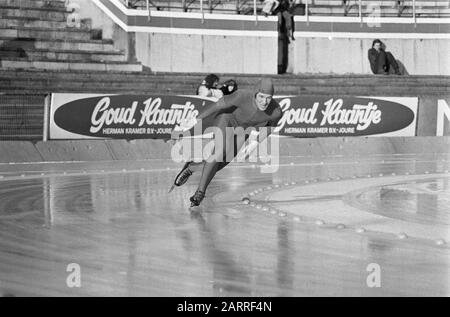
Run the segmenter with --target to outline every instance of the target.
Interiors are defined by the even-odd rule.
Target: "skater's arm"
[[[235,95],[238,95],[237,92],[235,94],[222,97],[216,102],[206,109],[196,117],[190,117],[185,119],[181,121],[179,126],[175,127],[175,131],[186,131],[190,129],[196,125],[200,121],[212,115],[218,114],[218,113],[226,111],[229,109],[236,108],[236,106],[234,106],[238,101]]]
[[[264,131],[259,130],[252,133],[253,135],[254,136],[250,136],[249,142],[244,151],[244,157],[246,161],[252,153],[253,153],[258,146],[258,144],[262,143],[268,136],[274,132],[275,128],[275,127],[267,125],[263,126],[264,130]]]
[[[264,133],[258,132],[258,143],[261,143],[273,133],[275,129],[275,127],[271,126],[267,126],[265,127],[265,131]]]
[[[282,117],[282,113],[281,108],[278,107],[274,112],[273,119],[268,122],[267,123],[264,128],[265,132],[263,133],[259,133],[258,138],[258,142],[260,143],[264,141],[267,137],[273,133]]]
[[[198,115],[196,119],[199,120],[203,119],[210,116],[211,115],[236,107],[235,105],[237,102],[237,97],[240,95],[237,93],[235,93],[231,95],[227,95],[219,99],[219,100],[204,111]]]
[[[273,133],[277,126],[279,121],[282,117],[282,112],[280,106],[274,111],[273,118],[269,121],[261,124],[254,127],[258,129],[254,135],[254,137],[250,136],[249,143],[244,150],[244,157],[246,161],[257,147],[259,143],[263,142],[269,135]],[[263,128],[263,131],[260,129]]]

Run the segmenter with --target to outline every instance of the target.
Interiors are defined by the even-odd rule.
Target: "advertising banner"
[[[290,97],[281,97],[277,98],[283,112],[283,116],[278,125],[280,135],[299,137],[358,136],[415,136],[415,131],[418,101],[418,97],[347,97],[343,98],[326,96],[319,97],[309,96],[294,96]]]
[[[57,94],[51,95],[49,139],[130,139],[153,138],[169,139],[175,126],[183,120],[192,116],[195,117],[207,108],[213,106],[215,99],[196,96],[166,95],[106,95],[84,94]],[[279,135],[306,138],[310,137],[387,136],[414,136],[416,128],[418,97],[366,97],[300,96],[275,96],[283,111],[283,116],[277,127]],[[204,122],[203,129],[207,128],[210,123]]]

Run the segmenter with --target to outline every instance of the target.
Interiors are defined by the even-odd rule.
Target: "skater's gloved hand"
[[[181,121],[179,126],[178,128],[177,126],[178,130],[185,131],[189,130],[197,124],[197,119],[195,118],[188,118]]]
[[[233,93],[234,92],[238,89],[237,84],[234,80],[230,79],[232,80],[227,80],[227,81],[223,83],[222,87],[220,88],[222,91],[224,95],[228,95]]]

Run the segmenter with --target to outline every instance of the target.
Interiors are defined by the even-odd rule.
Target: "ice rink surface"
[[[277,173],[268,173],[258,164],[246,163],[232,164],[217,174],[210,186],[201,210],[194,212],[188,210],[189,198],[195,190],[199,175],[195,173],[187,184],[169,194],[168,190],[181,165],[166,160],[107,162],[89,162],[26,164],[0,164],[0,293],[4,296],[335,296],[450,296],[450,155],[423,155],[383,155],[368,157],[282,157]],[[70,287],[71,269],[71,262],[80,266],[80,287]],[[380,287],[369,287],[367,283],[374,265],[380,268]],[[243,196],[250,198],[247,205],[242,200]]]

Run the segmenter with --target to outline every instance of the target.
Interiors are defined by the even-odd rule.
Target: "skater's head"
[[[375,39],[372,44],[372,48],[373,48],[378,51],[380,51],[381,48],[383,43],[382,42],[381,40],[377,39]]]
[[[264,78],[257,82],[256,88],[255,101],[255,102],[258,108],[263,111],[266,110],[270,103],[272,99],[274,92],[274,88],[272,80],[269,78]]]

